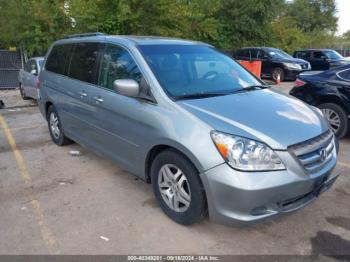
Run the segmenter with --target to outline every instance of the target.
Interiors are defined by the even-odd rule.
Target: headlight
[[[301,65],[297,64],[289,63],[284,63],[284,66],[290,69],[294,69],[301,70],[302,69]]]
[[[275,152],[266,145],[266,144],[245,138],[237,136],[230,135],[215,131],[214,130],[211,134],[213,140],[218,150],[227,163],[231,165],[235,169],[246,171],[258,171],[281,170],[285,169],[285,166]]]

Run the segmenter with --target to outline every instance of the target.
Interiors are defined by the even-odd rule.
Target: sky
[[[336,0],[338,12],[337,16],[339,17],[338,24],[338,34],[340,35],[344,33],[349,30],[350,30],[350,0]]]

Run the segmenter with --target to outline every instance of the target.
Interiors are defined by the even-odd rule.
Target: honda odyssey
[[[152,184],[154,194],[161,208],[170,218],[179,223],[188,225],[200,220],[208,213],[212,220],[223,223],[252,222],[298,209],[310,203],[331,186],[339,174],[333,172],[337,158],[337,142],[320,110],[297,99],[274,92],[232,59],[205,43],[158,37],[116,36],[93,33],[67,37],[54,43],[49,50],[40,77],[40,109],[47,122],[52,141],[58,145],[64,145],[74,141],[110,159],[126,170]]]

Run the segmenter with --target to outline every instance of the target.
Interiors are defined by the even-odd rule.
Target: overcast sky
[[[350,30],[350,0],[336,0],[337,4],[339,21],[338,19],[338,34],[342,34],[347,31]]]

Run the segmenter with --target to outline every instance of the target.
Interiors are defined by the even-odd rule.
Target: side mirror
[[[30,74],[34,75],[38,75],[37,70],[36,69],[32,69],[30,72]]]
[[[321,58],[323,60],[327,60],[327,56],[322,55]]]
[[[131,79],[118,79],[113,82],[113,87],[115,91],[122,95],[130,97],[138,97],[140,92],[140,87],[138,83],[135,80]]]

